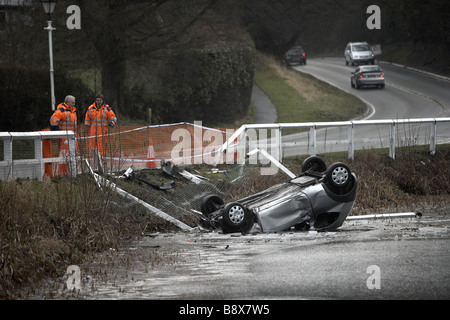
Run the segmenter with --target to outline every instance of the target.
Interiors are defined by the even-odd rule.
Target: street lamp
[[[52,35],[52,31],[56,29],[52,27],[51,15],[53,12],[56,4],[56,0],[40,0],[46,14],[47,12],[48,16],[48,26],[43,30],[48,30],[49,38],[49,44],[50,66],[50,77],[51,91],[51,95],[52,111],[56,110],[55,109],[55,101],[54,78],[53,58]]]

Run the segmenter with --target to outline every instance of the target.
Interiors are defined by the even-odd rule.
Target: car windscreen
[[[353,48],[354,51],[370,51],[370,47],[367,45],[354,45]]]

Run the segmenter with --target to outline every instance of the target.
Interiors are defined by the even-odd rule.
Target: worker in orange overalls
[[[117,124],[117,119],[115,114],[108,104],[104,104],[104,96],[100,93],[98,93],[95,98],[95,102],[89,107],[86,113],[85,119],[86,131],[89,135],[89,142],[91,150],[95,149],[98,150],[99,156],[103,157],[105,154],[107,139],[108,129],[109,127],[113,128]]]
[[[59,104],[54,112],[50,118],[50,127],[52,131],[57,130],[74,131],[72,132],[76,133],[77,123],[77,117],[75,105],[76,98],[73,95],[67,95],[63,103]],[[60,157],[65,157],[69,155],[69,147],[68,142],[66,138],[60,140],[59,147]],[[69,174],[67,163],[58,165],[58,174]]]

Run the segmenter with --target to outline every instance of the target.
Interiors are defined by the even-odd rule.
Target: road
[[[386,89],[365,88],[358,90],[351,88],[350,83],[350,73],[357,68],[353,66],[346,66],[343,58],[325,58],[323,59],[309,59],[307,65],[293,67],[295,70],[312,75],[317,78],[333,85],[362,99],[367,102],[374,110],[366,119],[400,119],[446,117],[450,116],[450,81],[438,77],[385,63],[378,63],[385,73]]]
[[[353,89],[350,84],[350,74],[356,67],[346,66],[342,58],[326,58],[322,59],[309,59],[307,65],[293,66],[294,70],[311,75],[356,96],[363,100],[370,109],[363,118],[372,120],[429,118],[450,117],[450,81],[445,78],[384,63],[380,63],[386,77],[386,85],[384,89],[371,88]],[[356,127],[354,150],[365,149],[389,147],[390,129],[389,125],[373,125]],[[333,151],[348,151],[348,128],[336,127],[317,130],[317,138],[316,153],[321,153]],[[397,140],[396,145],[429,144],[431,126],[427,124],[409,124],[396,126]],[[299,133],[283,137],[283,157],[310,153],[310,143],[308,133]],[[437,139],[438,143],[450,141],[450,123],[438,125]]]
[[[83,274],[80,292],[75,294],[63,290],[65,283],[61,280],[59,293],[53,279],[49,288],[38,288],[45,293],[38,297],[69,299],[136,299],[241,300],[354,299],[450,299],[450,252],[448,248],[450,237],[450,214],[448,206],[439,213],[427,212],[420,218],[405,218],[378,220],[362,220],[346,221],[338,232],[293,231],[280,233],[244,235],[196,232],[148,235],[129,244],[120,250],[103,253],[88,264],[81,266]]]

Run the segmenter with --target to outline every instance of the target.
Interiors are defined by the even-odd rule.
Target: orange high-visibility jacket
[[[76,108],[70,106],[65,103],[60,103],[50,118],[51,131],[55,129],[73,131],[76,135],[77,121]],[[67,155],[69,151],[69,147],[66,138],[58,140],[59,144],[59,156]],[[69,174],[68,168],[67,164],[60,164],[58,167],[58,174]],[[49,167],[46,164],[46,173],[51,176],[53,176],[51,162]],[[51,145],[47,155],[52,156]]]
[[[64,103],[60,103],[57,107],[50,119],[50,124],[52,128],[58,127],[61,130],[71,130],[76,132],[77,122],[76,107],[71,107]]]
[[[88,109],[86,113],[85,120],[85,125],[89,128],[90,142],[90,147],[93,148],[98,149],[102,156],[104,153],[104,149],[106,145],[108,130],[108,126],[114,127],[117,123],[117,119],[115,114],[112,110],[107,104],[103,104],[101,107],[97,108],[94,102]]]

